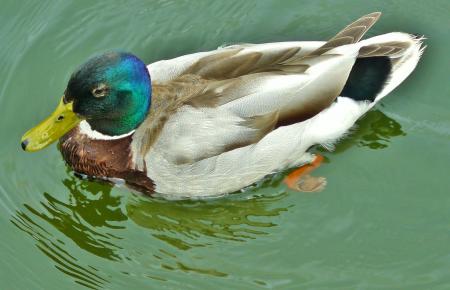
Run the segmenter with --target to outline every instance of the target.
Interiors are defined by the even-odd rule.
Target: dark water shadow
[[[243,242],[269,234],[266,229],[277,226],[272,219],[288,209],[285,207],[277,207],[277,203],[288,195],[284,192],[275,191],[281,181],[281,177],[267,179],[256,186],[248,189],[246,193],[232,195],[226,198],[198,201],[170,201],[158,199],[152,199],[139,195],[131,195],[125,205],[122,197],[111,195],[112,185],[85,180],[80,180],[69,171],[62,183],[67,189],[67,193],[54,195],[46,192],[42,193],[42,199],[38,205],[24,204],[24,210],[17,210],[10,222],[35,239],[37,248],[54,262],[57,269],[73,278],[76,283],[91,288],[100,288],[109,283],[108,277],[95,268],[82,262],[80,251],[70,252],[64,239],[57,238],[60,233],[75,244],[81,250],[110,261],[122,261],[132,249],[123,249],[119,242],[126,237],[126,221],[130,220],[160,241],[169,245],[169,249],[160,249],[152,254],[155,261],[159,262],[162,269],[171,270],[223,277],[228,275],[216,269],[189,266],[189,261],[183,261],[183,257],[180,253],[194,248],[214,246],[221,242]],[[269,194],[262,195],[258,192],[260,188],[265,188]]]
[[[23,205],[26,210],[22,211],[18,210],[11,220],[13,224],[36,240],[36,246],[54,262],[57,269],[73,278],[75,282],[84,286],[95,289],[100,287],[108,281],[99,274],[97,269],[91,266],[82,266],[79,260],[67,251],[65,243],[51,232],[55,229],[72,241],[81,249],[99,257],[110,260],[120,260],[116,252],[120,247],[115,244],[120,238],[111,232],[125,228],[117,223],[127,220],[126,216],[119,207],[121,198],[111,196],[111,186],[97,183],[79,180],[69,173],[67,178],[61,181],[68,190],[69,195],[59,199],[45,191],[39,206]]]
[[[207,201],[174,201],[170,202],[158,200],[145,200],[141,199],[130,202],[127,206],[128,217],[139,226],[152,230],[153,236],[181,250],[188,250],[194,247],[203,247],[211,245],[219,240],[223,240],[239,242],[244,242],[249,239],[254,239],[267,233],[264,229],[276,226],[272,219],[288,209],[281,207],[273,207],[273,204],[285,197],[285,192],[279,194],[248,199],[222,199]],[[199,238],[213,238],[201,243],[196,242]]]
[[[395,137],[405,136],[406,134],[402,129],[399,123],[386,115],[381,110],[371,110],[356,123],[355,127],[351,129],[349,134],[341,141],[337,143],[334,152],[332,153],[337,154],[341,153],[354,146],[361,147],[366,147],[373,150],[383,149],[389,146],[390,140]],[[327,151],[322,148],[318,148],[319,151],[324,152]]]
[[[245,193],[234,194],[224,198],[205,200],[193,200],[171,201],[136,197],[128,202],[126,206],[128,216],[136,225],[150,230],[152,236],[170,246],[174,250],[169,252],[162,249],[152,255],[161,263],[163,269],[195,273],[225,278],[228,274],[214,268],[201,268],[189,266],[189,262],[183,262],[182,253],[196,248],[213,247],[220,247],[221,243],[227,244],[232,243],[241,243],[271,234],[268,229],[277,226],[274,219],[282,213],[287,211],[290,206],[280,206],[280,201],[289,195],[284,191],[277,189],[282,179],[281,174],[274,178],[268,178],[251,188],[247,189]],[[261,189],[266,190],[265,194],[260,193]]]

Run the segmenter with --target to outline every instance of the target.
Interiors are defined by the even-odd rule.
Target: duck
[[[195,198],[216,197],[236,192],[280,171],[314,164],[318,157],[310,152],[314,146],[322,146],[329,150],[348,133],[356,121],[407,78],[415,68],[424,50],[423,37],[401,32],[391,32],[362,40],[363,35],[376,23],[382,13],[376,12],[363,16],[347,26],[328,41],[293,41],[257,44],[244,43],[219,47],[215,50],[190,54],[167,60],[161,60],[148,65],[131,53],[114,51],[91,57],[72,74],[56,109],[49,117],[23,135],[21,145],[24,150],[30,152],[38,151],[59,140],[58,147],[66,163],[79,175],[124,184],[131,188],[150,195],[157,194],[167,198]]]

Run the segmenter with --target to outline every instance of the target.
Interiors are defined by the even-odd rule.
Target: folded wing
[[[331,105],[342,90],[358,54],[358,49],[339,50],[337,53],[334,48],[351,44],[358,41],[380,16],[376,12],[359,19],[347,27],[328,42],[292,42],[255,45],[248,44],[228,46],[212,52],[204,52],[155,63],[149,66],[155,88],[160,88],[154,91],[153,97],[155,106],[143,129],[135,133],[135,137],[143,141],[135,148],[145,155],[158,139],[162,155],[175,164],[191,163],[235,149],[256,143],[275,128],[307,120]]]

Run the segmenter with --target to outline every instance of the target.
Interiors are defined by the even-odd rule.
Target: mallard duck
[[[37,151],[57,140],[64,159],[75,172],[94,178],[125,181],[127,185],[147,193],[156,192],[166,197],[185,198],[218,196],[237,191],[256,182],[266,176],[281,170],[311,163],[315,156],[306,150],[317,144],[329,148],[347,132],[359,118],[396,87],[413,71],[423,52],[422,38],[405,33],[395,32],[381,35],[360,41],[365,32],[379,19],[379,12],[366,15],[349,25],[328,41],[283,42],[259,44],[238,44],[152,63],[148,67],[137,57],[129,53],[111,52],[91,58],[72,74],[57,110],[36,127],[25,133],[21,141],[22,148],[27,151]]]

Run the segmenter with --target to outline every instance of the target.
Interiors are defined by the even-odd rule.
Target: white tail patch
[[[397,34],[402,34],[403,36],[408,38],[408,40],[412,45],[396,60],[392,69],[391,75],[387,83],[381,92],[376,96],[375,103],[379,101],[393,90],[399,85],[410,75],[417,65],[426,47],[422,45],[422,41],[426,38],[422,37],[415,37],[415,36],[403,33],[394,33]]]

